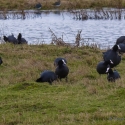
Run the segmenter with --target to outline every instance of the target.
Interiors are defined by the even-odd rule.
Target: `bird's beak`
[[[110,68],[108,67],[106,71],[107,74]]]
[[[62,58],[63,63],[66,64],[66,63]]]
[[[118,45],[117,45],[119,50],[121,50],[120,46]]]
[[[109,61],[111,62],[109,63],[114,64],[112,60]]]

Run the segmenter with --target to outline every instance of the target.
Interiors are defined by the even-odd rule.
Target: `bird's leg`
[[[61,77],[60,80],[61,82]]]
[[[66,82],[68,82],[68,79],[66,75]]]
[[[52,82],[50,80],[49,84],[52,85]]]
[[[49,84],[52,85],[52,80],[50,78]]]

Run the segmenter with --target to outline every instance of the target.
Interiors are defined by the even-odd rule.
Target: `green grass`
[[[58,8],[63,9],[77,9],[92,8],[96,8],[109,7],[120,8],[124,8],[125,6],[125,0],[103,0],[103,3],[102,0],[68,0],[70,1],[66,0],[61,0],[61,6]],[[16,10],[31,9],[35,9],[35,4],[38,2],[35,0],[12,0],[14,1],[10,0],[1,0],[0,3],[0,10]],[[42,9],[45,10],[52,9],[56,9],[51,5],[56,1],[58,0],[38,0],[42,5]]]
[[[102,50],[85,47],[74,48],[57,46],[51,45],[22,45],[0,44],[0,55],[3,59],[3,63],[0,67],[0,125],[77,125],[114,125],[121,125],[125,124],[125,89],[124,70],[125,56],[123,55],[122,61],[116,68],[119,72],[122,78],[114,83],[107,82],[106,75],[100,76],[96,70],[96,66],[98,62],[102,60]],[[70,70],[67,83],[64,78],[61,82],[54,81],[52,86],[47,83],[36,83],[35,80],[39,77],[41,72],[46,69],[55,70],[54,65],[54,59],[57,57],[62,57],[66,58],[68,62],[68,66]]]

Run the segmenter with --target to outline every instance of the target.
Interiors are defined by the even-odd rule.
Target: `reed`
[[[94,8],[96,9],[85,10],[87,9],[76,10],[72,10],[69,12],[73,15],[73,19],[78,20],[84,20],[82,21],[90,19],[101,20],[101,19],[104,20],[115,20],[113,19],[118,20],[124,19],[124,11],[123,9],[119,9],[109,8],[111,9],[107,8],[109,9],[103,8]]]
[[[103,2],[100,0],[74,0],[69,1],[63,0],[61,2],[61,5],[59,9],[64,9],[68,10],[72,15],[73,13],[73,18],[77,20],[97,19],[116,19],[120,20],[125,18],[123,17],[125,17],[123,8],[125,7],[125,1],[123,0],[114,0],[116,1],[110,0],[104,0]],[[34,18],[39,15],[40,17],[41,13],[39,12],[40,13],[33,11],[35,12],[29,12],[25,10],[28,9],[34,9],[35,11],[35,4],[39,1],[34,0],[30,1],[26,0],[13,0],[12,2],[7,0],[2,0],[0,6],[1,9],[0,16],[1,19],[8,19],[12,18],[15,19],[19,19]],[[53,0],[39,0],[40,3],[41,1],[42,6],[42,10],[48,10],[55,9],[52,5],[52,3],[55,1]],[[17,10],[19,11],[9,12],[7,11],[10,10]],[[105,7],[108,7],[108,9],[105,9]],[[46,11],[46,13],[49,13],[49,11]],[[80,9],[81,10],[76,10],[76,9]],[[89,7],[89,10],[85,10],[88,9]]]
[[[87,9],[73,10],[67,10],[67,12],[71,14],[72,17],[73,15],[73,19],[78,20],[82,20],[82,21],[90,19],[93,20],[91,19],[100,20],[120,20],[125,19],[125,10],[120,8],[95,8],[91,9]],[[38,17],[42,17],[42,13],[46,14],[46,15],[50,13],[51,12],[55,13],[56,11],[57,13],[57,10],[53,11],[48,10],[40,11],[39,12],[34,10],[34,11],[23,10],[13,11],[9,11],[5,10],[7,11],[1,11],[0,14],[0,18],[3,19],[27,19],[31,18],[32,19]],[[63,13],[63,11],[60,12]]]

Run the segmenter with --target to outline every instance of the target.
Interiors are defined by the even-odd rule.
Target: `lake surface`
[[[35,14],[37,13],[29,13],[25,15],[25,19],[22,19],[20,15],[16,15],[8,14],[8,18],[6,19],[0,18],[0,34],[1,38],[5,35],[7,36],[13,33],[15,37],[17,37],[18,33],[22,33],[23,37],[27,40],[29,44],[37,44],[43,42],[47,43],[45,44],[50,44],[52,40],[52,33],[53,32],[56,36],[58,38],[62,37],[65,42],[71,43],[75,42],[75,38],[79,30],[82,30],[81,35],[82,38],[90,38],[94,40],[92,41],[98,44],[103,48],[110,46],[109,47],[113,46],[115,43],[117,38],[121,36],[125,35],[125,20],[123,19],[120,20],[116,19],[105,19],[107,20],[101,19],[95,19],[79,20],[73,19],[74,15],[69,12],[65,11],[42,11],[42,12]],[[52,32],[49,31],[51,30]]]

